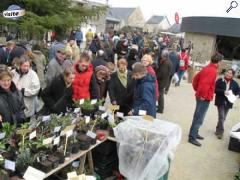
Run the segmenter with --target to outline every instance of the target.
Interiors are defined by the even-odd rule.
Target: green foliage
[[[235,176],[234,180],[240,180],[240,171],[236,173]]]
[[[93,110],[97,107],[102,105],[103,104],[103,100],[98,100],[96,104],[91,104],[91,100],[89,99],[85,99],[83,104],[79,105],[81,104],[79,102],[81,101],[75,101],[74,104],[75,107],[79,107],[83,109],[89,110]]]
[[[5,146],[9,141],[16,127],[15,126],[10,124],[11,123],[6,122],[2,124],[2,130],[1,130],[3,134],[5,131],[5,137],[1,140],[0,141],[0,151],[6,151],[6,146]]]
[[[33,162],[34,164],[36,158],[35,157],[32,153],[31,155],[31,152],[29,148],[28,148],[23,151],[17,156],[16,163],[17,168],[21,171],[23,171],[29,166],[33,165]]]
[[[64,35],[69,29],[79,25],[94,17],[96,17],[106,12],[107,7],[103,6],[94,8],[80,5],[72,5],[72,0],[10,0],[1,0],[0,7],[0,11],[7,10],[8,6],[14,4],[18,5],[26,10],[26,15],[16,21],[14,20],[5,18],[1,16],[0,19],[0,24],[9,26],[18,27],[24,34],[30,38],[34,37],[41,38],[45,30],[52,30],[56,31],[60,35]]]

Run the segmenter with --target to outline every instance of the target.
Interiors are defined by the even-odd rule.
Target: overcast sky
[[[212,16],[231,17],[235,17],[240,18],[240,0],[235,0],[237,1],[239,5],[228,13],[226,13],[226,11],[230,6],[232,0],[109,0],[108,2],[110,6],[115,7],[140,7],[143,13],[146,21],[150,16],[155,15],[167,15],[170,22],[174,24],[174,15],[177,11],[180,17],[191,16]],[[106,0],[93,0],[105,3],[106,3]]]

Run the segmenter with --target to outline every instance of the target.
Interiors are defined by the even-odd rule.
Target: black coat
[[[124,87],[120,81],[118,77],[117,72],[116,72],[111,75],[111,78],[109,82],[109,88],[108,86],[109,94],[111,102],[116,101],[117,104],[121,106],[120,107],[121,111],[125,111],[124,114],[126,114],[131,110],[132,106],[133,99],[134,83],[133,79],[131,77],[132,73],[130,72],[128,72],[128,79],[127,88]]]
[[[166,60],[162,62],[160,62],[158,67],[155,71],[157,76],[158,86],[159,86],[159,90],[162,89],[166,88],[166,87],[168,84],[172,70],[172,64],[170,60]]]
[[[24,111],[25,107],[23,99],[22,93],[18,91],[14,83],[12,82],[9,92],[0,87],[0,114],[2,117],[3,122],[8,122],[11,124],[12,124],[16,123],[17,125],[18,126],[25,121],[25,116]]]
[[[177,72],[179,68],[179,64],[180,58],[178,54],[176,52],[172,51],[171,53],[170,51],[169,58],[172,63],[172,70],[171,75],[175,75],[173,74]]]
[[[72,87],[71,85],[68,89],[66,86],[63,75],[58,75],[60,76],[55,77],[51,83],[42,91],[41,96],[45,104],[44,109],[45,110],[44,114],[54,113],[58,114],[67,112],[66,111],[67,107],[70,108],[72,107],[73,103],[72,97],[73,93]]]
[[[216,93],[215,100],[215,105],[217,106],[221,106],[223,105],[229,108],[232,108],[233,104],[229,102],[227,98],[224,94],[224,93],[226,90],[226,85],[227,87],[225,80],[222,78],[220,78],[216,81],[215,86],[215,95]],[[233,90],[232,91],[234,95],[239,95],[240,91],[238,83],[234,80],[233,79],[230,83],[230,84],[229,90]]]

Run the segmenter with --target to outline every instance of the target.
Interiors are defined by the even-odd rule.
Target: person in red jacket
[[[97,84],[96,77],[93,70],[93,65],[91,64],[91,60],[89,55],[87,54],[89,53],[84,53],[80,56],[80,60],[76,62],[75,66],[74,64],[75,74],[75,78],[72,85],[73,89],[73,100],[88,99],[97,99]]]
[[[177,73],[179,79],[177,83],[176,82],[175,86],[180,86],[180,83],[182,78],[184,74],[188,68],[189,62],[189,56],[186,50],[187,49],[183,49],[179,56],[180,60],[179,61],[179,69]]]
[[[194,77],[192,85],[194,90],[195,90],[196,102],[196,107],[193,118],[192,123],[189,134],[189,143],[191,143],[197,146],[201,146],[201,144],[196,140],[198,139],[203,140],[204,138],[198,134],[199,129],[201,125],[202,125],[207,111],[209,106],[210,101],[212,101],[214,96],[215,88],[215,82],[217,75],[218,64],[223,58],[223,57],[220,53],[216,52],[211,58],[211,62],[209,65],[205,67]]]
[[[147,68],[147,72],[153,76],[155,79],[156,77],[155,83],[156,97],[156,99],[157,97],[156,102],[158,102],[159,94],[158,83],[155,71],[152,66],[153,62],[152,56],[147,54],[146,54],[142,57],[141,61],[143,65]]]

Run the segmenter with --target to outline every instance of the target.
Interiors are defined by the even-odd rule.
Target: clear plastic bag
[[[119,167],[120,171],[127,179],[132,180],[156,180],[162,177],[169,169],[169,158],[177,146],[180,142],[181,138],[181,129],[178,125],[169,122],[156,119],[153,122],[144,120],[143,117],[137,116],[133,116],[129,117],[126,117],[126,121],[121,123],[114,129],[114,133],[119,144],[118,154],[119,158]]]

